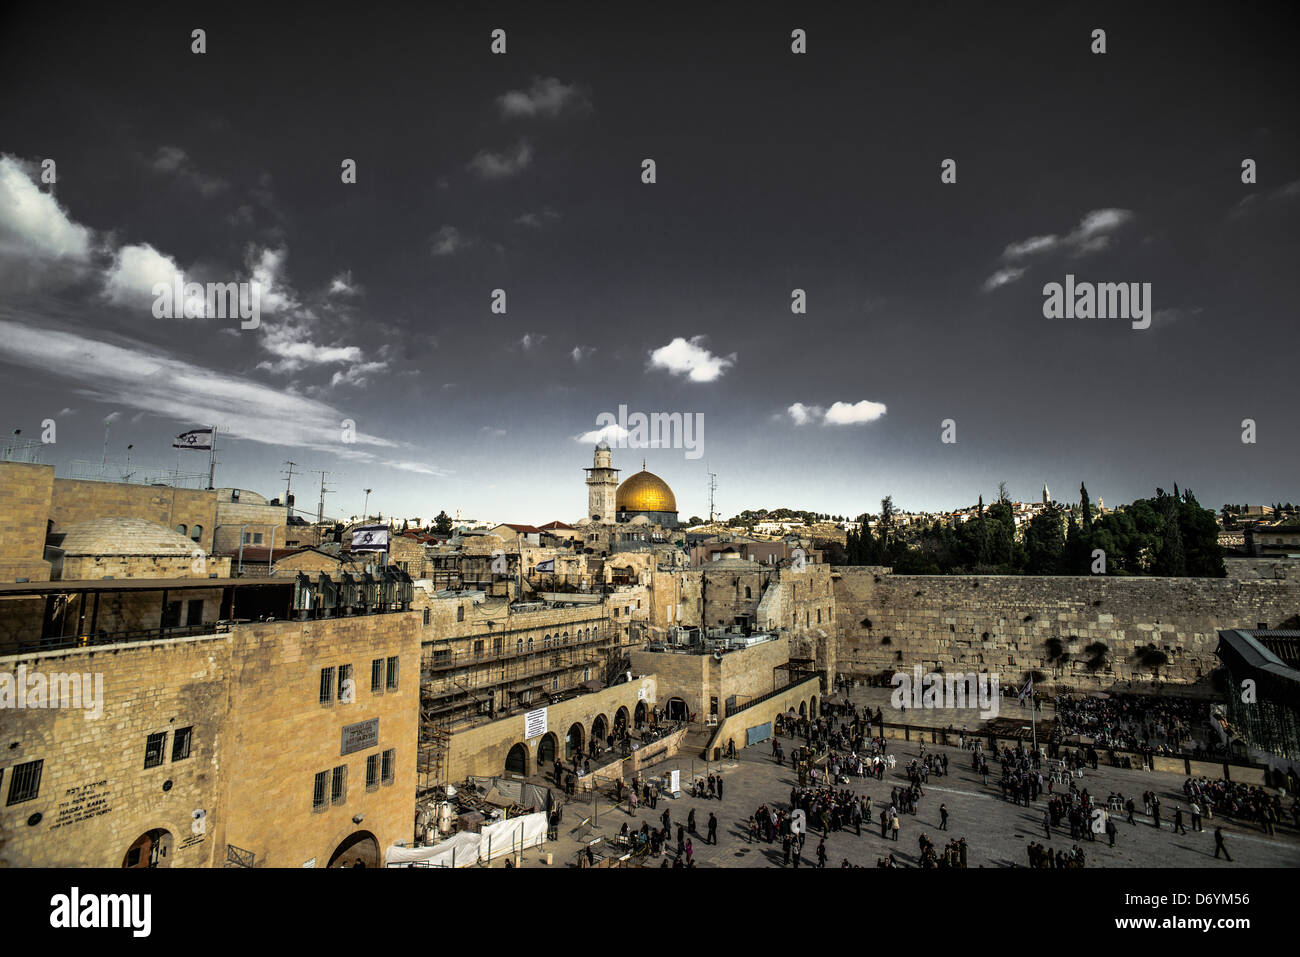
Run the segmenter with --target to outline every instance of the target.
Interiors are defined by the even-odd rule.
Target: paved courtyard
[[[852,829],[831,833],[827,839],[828,867],[849,863],[869,867],[891,852],[901,866],[918,866],[920,833],[927,833],[940,850],[949,838],[966,837],[969,868],[1028,866],[1027,844],[1037,841],[1057,850],[1071,848],[1068,826],[1045,837],[1042,820],[1047,794],[1027,808],[1003,800],[998,785],[999,768],[992,760],[988,787],[970,767],[971,751],[926,744],[926,753],[947,753],[951,772],[943,777],[931,776],[915,815],[900,815],[900,840],[881,839],[878,823],[856,837]],[[1300,837],[1293,826],[1280,826],[1272,838],[1253,825],[1206,819],[1204,832],[1192,832],[1182,791],[1184,775],[1104,768],[1086,772],[1076,783],[1104,801],[1113,790],[1138,798],[1137,824],[1129,825],[1122,814],[1116,817],[1118,832],[1114,849],[1101,834],[1096,841],[1081,841],[1089,867],[1155,866],[1173,868],[1300,867]],[[725,778],[724,800],[661,798],[657,810],[640,809],[632,816],[601,793],[596,825],[588,838],[614,836],[625,820],[633,831],[647,821],[655,828],[665,807],[671,810],[675,840],[676,826],[694,807],[699,834],[692,837],[697,867],[782,867],[781,843],[749,842],[746,822],[759,805],[787,808],[795,776],[788,763],[778,767],[766,742],[741,751],[736,760],[710,765]],[[566,806],[558,840],[525,853],[524,867],[545,866],[541,854],[553,853],[555,866],[571,865],[583,844],[574,827],[591,813],[591,795],[579,795]],[[875,809],[888,804],[892,787],[906,785],[905,765],[920,754],[920,743],[890,739],[888,751],[897,757],[897,766],[880,781],[853,778],[850,789],[871,795]],[[1152,789],[1161,795],[1162,826],[1157,830],[1141,812],[1140,793]],[[1224,823],[1225,840],[1234,863],[1214,859],[1213,826]],[[718,846],[705,845],[703,837],[710,811],[719,817]],[[654,768],[655,774],[680,767],[684,783],[693,765],[689,755]],[[807,835],[803,866],[813,865],[820,832]],[[1175,834],[1170,824],[1175,807],[1183,807],[1188,834]],[[946,803],[950,815],[948,832],[939,831],[939,803]],[[780,739],[787,755],[801,740]],[[696,758],[694,769],[703,774],[704,762]],[[659,866],[662,861],[647,857],[647,866]]]

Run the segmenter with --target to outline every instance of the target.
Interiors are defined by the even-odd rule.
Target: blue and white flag
[[[535,566],[535,571],[540,572],[547,572],[554,573],[555,569],[555,559],[553,558],[540,563]]]
[[[188,431],[180,434],[173,440],[173,447],[179,449],[212,450],[213,428],[207,428]]]
[[[387,551],[388,547],[389,529],[385,526],[373,526],[354,529],[352,533],[352,541],[351,550],[355,552],[360,551]]]
[[[1032,682],[1032,676],[1031,676],[1024,687],[1020,691],[1018,697],[1019,703],[1023,704],[1025,702],[1026,698],[1032,696],[1033,691]]]

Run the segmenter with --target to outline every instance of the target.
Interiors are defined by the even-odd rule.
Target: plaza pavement
[[[1035,841],[1059,850],[1072,847],[1068,829],[1053,829],[1051,841],[1044,836],[1042,818],[1049,795],[1043,794],[1029,809],[1003,800],[998,783],[1001,768],[991,759],[988,787],[970,768],[971,752],[927,743],[926,751],[948,754],[951,774],[943,777],[931,776],[915,815],[900,814],[900,840],[881,839],[878,822],[859,837],[850,828],[827,837],[828,867],[838,867],[846,857],[852,864],[871,867],[891,852],[899,864],[910,867],[919,864],[918,836],[925,831],[940,851],[947,840],[965,836],[968,844],[968,868],[1028,866],[1027,844]],[[1272,838],[1253,825],[1206,818],[1204,832],[1193,832],[1182,791],[1183,775],[1101,767],[1076,779],[1077,785],[1103,801],[1113,790],[1134,796],[1139,809],[1134,826],[1126,823],[1124,814],[1115,816],[1118,832],[1114,849],[1101,834],[1096,841],[1081,841],[1089,868],[1146,866],[1167,868],[1300,867],[1300,836],[1290,824],[1279,827]],[[641,809],[631,816],[604,793],[599,795],[598,823],[588,837],[616,835],[625,820],[633,831],[645,821],[656,827],[665,806],[672,811],[673,833],[694,807],[699,833],[692,836],[696,867],[781,867],[781,843],[749,842],[746,821],[761,803],[784,809],[796,780],[787,755],[803,741],[781,737],[787,764],[777,766],[768,741],[740,751],[736,760],[711,764],[725,778],[725,800],[661,797],[657,810]],[[553,868],[571,865],[583,844],[572,832],[581,819],[591,814],[591,796],[579,794],[566,805],[559,839],[525,853],[522,867],[544,866],[544,854],[553,854]],[[891,739],[887,744],[898,765],[881,780],[851,778],[851,790],[872,795],[874,812],[888,803],[892,787],[906,785],[906,764],[920,754],[920,743]],[[1152,789],[1161,795],[1162,826],[1158,831],[1141,812],[1140,794]],[[1213,827],[1221,823],[1233,863],[1214,858]],[[654,774],[680,767],[684,783],[693,762],[687,754],[655,767]],[[820,831],[808,834],[802,866],[815,866]],[[718,846],[703,843],[709,812],[719,817]],[[1182,806],[1188,834],[1174,834],[1170,825],[1175,808]],[[950,815],[948,832],[939,831],[939,802],[946,803]],[[647,857],[647,866],[658,867],[662,861]],[[705,764],[696,758],[695,769],[702,773]]]

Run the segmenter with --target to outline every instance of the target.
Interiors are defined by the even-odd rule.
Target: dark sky
[[[857,515],[890,493],[906,509],[961,507],[1006,481],[1014,498],[1075,498],[1080,481],[1111,505],[1180,483],[1208,505],[1296,499],[1300,171],[1294,19],[1289,6],[912,3],[851,10],[726,6],[713,10],[601,9],[333,6],[11,4],[0,17],[0,426],[35,438],[45,417],[59,422],[46,462],[99,461],[111,415],[110,459],[134,444],[132,464],[174,466],[173,434],[214,421],[227,428],[217,481],[278,495],[283,460],[333,472],[327,513],[358,514],[369,486],[372,511],[430,517],[440,509],[493,520],[576,520],[587,507],[582,479],[601,412],[678,412],[703,415],[702,458],[678,449],[615,449],[625,476],[645,461],[675,488],[683,518],[707,510],[707,471],[717,472],[719,511],[785,506]],[[262,281],[262,327],[241,331],[234,319],[155,319],[151,283],[178,271],[196,282]],[[1069,274],[1082,281],[1151,283],[1154,321],[1143,331],[1124,320],[1044,319],[1043,286]],[[505,56],[488,52],[494,27],[508,31]],[[808,54],[789,52],[793,28],[807,30]],[[189,52],[194,27],[207,30],[207,54]],[[57,184],[40,184],[41,160],[56,160]],[[1258,162],[1258,184],[1241,183],[1242,159]],[[807,315],[791,314],[792,289],[807,291]],[[939,182],[943,159],[957,160],[957,184]],[[1090,53],[1092,29],[1106,29],[1107,53]],[[940,422],[955,419],[957,443],[940,443]],[[356,185],[339,179],[345,157],[358,162]],[[506,315],[489,311],[495,288],[507,290]],[[1241,443],[1244,418],[1257,421],[1258,443]],[[645,157],[657,161],[657,183],[640,182]],[[343,418],[356,421],[357,442],[340,442]]]

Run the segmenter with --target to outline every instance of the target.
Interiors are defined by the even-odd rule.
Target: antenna
[[[293,468],[298,464],[287,460],[284,464],[288,467],[286,479],[286,491],[285,495],[286,519],[292,518],[292,510],[290,494],[291,494],[291,481],[294,473]]]
[[[322,524],[324,515],[324,498],[327,492],[332,492],[334,489],[327,489],[325,482],[327,476],[335,473],[323,470],[319,470],[321,475],[320,494],[317,517],[317,524]]]
[[[716,473],[709,472],[709,483],[708,487],[709,491],[709,523],[713,525],[715,513],[715,508],[714,493],[718,487],[716,480]]]

